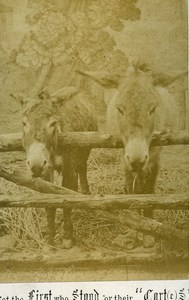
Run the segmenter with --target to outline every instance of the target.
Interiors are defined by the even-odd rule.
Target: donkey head
[[[55,154],[57,149],[58,133],[60,130],[58,112],[61,108],[65,102],[71,98],[79,92],[78,90],[72,87],[68,87],[62,89],[55,93],[51,95],[46,91],[42,91],[36,96],[38,97],[30,98],[23,97],[19,99],[23,106],[23,117],[22,121],[23,125],[23,135],[24,145],[26,153],[27,159],[26,161],[27,167],[33,177],[42,177],[49,180],[50,176],[51,176],[55,161]]]
[[[117,88],[118,92],[114,98],[114,106],[111,102],[110,109],[106,110],[108,115],[109,113],[116,118],[116,124],[118,128],[120,136],[123,142],[125,151],[124,158],[125,156],[125,163],[127,170],[140,173],[144,171],[148,164],[149,158],[149,148],[156,121],[156,109],[160,101],[160,95],[156,86],[161,82],[165,83],[165,85],[169,84],[175,79],[170,77],[162,80],[159,79],[157,73],[155,74],[145,65],[131,65],[124,74],[111,74],[107,72],[78,72],[81,74],[90,77],[103,86],[107,88]],[[107,119],[111,119],[107,115]],[[113,114],[111,110],[114,110]]]

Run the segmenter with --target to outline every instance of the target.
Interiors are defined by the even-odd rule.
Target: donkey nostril
[[[32,176],[35,177],[40,177],[42,172],[42,168],[39,166],[34,166],[31,168],[32,174]]]
[[[43,167],[46,166],[47,162],[47,160],[44,160]]]
[[[132,169],[135,170],[141,170],[143,167],[145,163],[145,161],[141,162],[142,161],[135,161],[131,163]]]
[[[26,163],[29,167],[30,165],[30,163],[28,159],[26,162]]]

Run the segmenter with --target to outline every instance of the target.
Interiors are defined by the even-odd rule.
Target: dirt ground
[[[174,267],[163,264],[164,265],[148,266],[149,267],[131,265],[129,266],[111,266],[107,268],[93,267],[93,270],[81,268],[76,268],[73,266],[61,270],[50,269],[52,270],[41,269],[33,271],[13,271],[10,269],[0,272],[0,283],[13,282],[64,282],[71,281],[69,282],[92,281],[109,281],[142,280],[176,280],[189,279],[188,272],[188,266],[184,265],[174,266]]]

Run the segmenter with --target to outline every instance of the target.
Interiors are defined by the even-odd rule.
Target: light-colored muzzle
[[[50,155],[45,145],[45,144],[38,142],[33,142],[29,147],[27,153],[27,162],[26,160],[27,167],[32,177],[44,177],[48,172],[48,170],[50,166]]]
[[[137,172],[141,172],[145,168],[148,163],[149,159],[149,148],[145,140],[145,139],[136,137],[129,140],[127,144],[125,146],[125,163],[127,168],[131,171]]]

